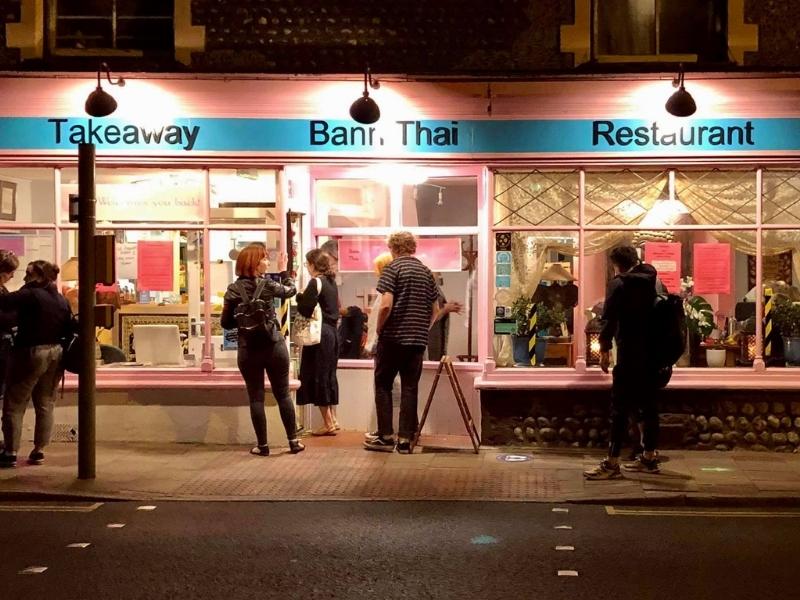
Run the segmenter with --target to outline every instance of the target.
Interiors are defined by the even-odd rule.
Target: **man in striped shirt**
[[[392,384],[398,372],[401,380],[401,397],[397,446],[399,453],[410,453],[410,441],[418,428],[418,384],[422,372],[423,356],[427,346],[430,327],[436,319],[438,310],[438,290],[431,271],[415,257],[417,239],[409,232],[396,232],[388,238],[387,245],[394,260],[384,269],[377,286],[381,299],[376,328],[378,335],[375,359],[375,395],[378,429],[374,436],[369,436],[364,445],[367,450],[392,452],[395,448],[392,418]]]

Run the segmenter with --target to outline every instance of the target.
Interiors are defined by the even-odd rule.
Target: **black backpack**
[[[654,365],[659,370],[670,370],[684,352],[686,347],[687,332],[683,301],[678,295],[666,293],[656,295],[651,316],[650,331],[650,343]]]
[[[249,298],[244,285],[241,281],[237,283],[237,287],[241,296],[242,300],[234,310],[234,317],[237,323],[238,329],[250,332],[261,329],[268,330],[269,326],[267,319],[267,303],[260,297],[263,291],[267,281],[261,278],[257,282],[253,297]]]

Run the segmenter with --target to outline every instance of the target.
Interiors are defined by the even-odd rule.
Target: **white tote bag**
[[[311,317],[307,318],[299,314],[296,315],[293,326],[293,335],[294,343],[298,346],[309,346],[319,344],[321,339],[322,319],[321,309],[318,300]],[[316,281],[318,296],[320,295],[322,290],[322,283],[319,277],[313,279]]]

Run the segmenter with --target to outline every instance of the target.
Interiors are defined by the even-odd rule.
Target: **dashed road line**
[[[140,511],[152,511],[156,510],[157,507],[154,505],[142,505],[144,506],[140,506],[135,510]]]
[[[557,572],[557,576],[562,577],[577,577],[579,576],[578,571],[574,570],[558,570]]]
[[[571,530],[573,529],[572,526],[568,525],[556,525],[554,528],[554,529],[559,530]]]
[[[574,546],[568,545],[559,545],[555,546],[555,551],[573,551],[575,550]]]
[[[87,548],[92,544],[84,542],[80,542],[78,543],[72,543],[67,545],[66,547],[68,548],[83,549]]]
[[[106,525],[107,528],[114,529],[120,529],[125,527],[125,523],[110,523]]]
[[[762,511],[698,509],[685,510],[673,509],[653,509],[619,508],[611,506],[604,507],[608,516],[645,516],[668,517],[696,517],[719,518],[800,518],[800,511]]]
[[[18,572],[19,575],[30,575],[41,574],[47,571],[48,567],[44,566],[30,566]]]

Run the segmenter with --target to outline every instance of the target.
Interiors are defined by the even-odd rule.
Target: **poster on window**
[[[696,243],[693,247],[693,268],[694,294],[731,294],[731,245],[726,243]]]
[[[172,241],[137,241],[137,280],[136,284],[137,290],[171,292],[174,288],[174,246]]]
[[[650,264],[657,270],[659,278],[670,293],[680,293],[681,265],[681,243],[657,242],[647,242],[645,245],[645,262]]]

